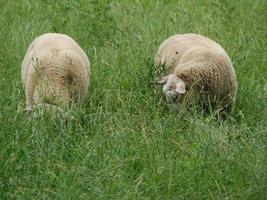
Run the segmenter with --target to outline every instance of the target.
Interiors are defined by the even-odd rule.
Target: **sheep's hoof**
[[[27,113],[33,112],[32,111],[32,106],[26,106],[26,107],[23,111]]]

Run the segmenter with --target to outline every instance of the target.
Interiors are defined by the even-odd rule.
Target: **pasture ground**
[[[249,199],[262,200],[267,199],[267,88],[267,1],[261,0],[234,1],[230,0],[183,0],[179,1],[163,0],[114,1],[104,0],[63,0],[59,1],[47,0],[0,0],[0,195],[0,199],[142,199]],[[233,114],[226,120],[216,119],[215,114],[205,115],[193,110],[189,111],[183,110],[179,113],[170,112],[164,104],[160,103],[161,89],[155,82],[153,60],[154,55],[161,42],[173,34],[195,32],[206,36],[220,43],[228,53],[232,60],[236,71],[239,87],[236,105]],[[28,116],[20,111],[25,99],[20,76],[20,66],[28,45],[37,36],[46,32],[55,32],[66,33],[75,39],[90,57],[92,73],[88,97],[84,105],[79,105],[69,111],[72,118],[66,123],[48,114]]]

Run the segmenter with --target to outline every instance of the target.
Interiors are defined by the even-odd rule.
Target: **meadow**
[[[263,0],[179,0],[128,0],[122,1],[100,0],[0,0],[0,199],[104,199],[136,200],[217,199],[249,199],[262,200],[267,199],[267,13],[267,1]],[[176,33],[188,33],[191,32],[202,34],[221,44],[231,57],[238,78],[238,93],[234,112],[224,120],[218,118],[213,114],[204,114],[193,109],[189,111],[171,112],[161,100],[161,88],[155,81],[154,55],[162,41]],[[91,62],[91,76],[89,94],[84,104],[74,106],[69,112],[72,117],[67,123],[46,113],[39,115],[29,115],[21,112],[25,99],[20,73],[20,66],[28,46],[35,37],[46,32],[56,32],[68,34],[78,42],[88,55]]]

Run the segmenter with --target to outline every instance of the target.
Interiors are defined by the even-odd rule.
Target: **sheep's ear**
[[[161,78],[158,82],[158,83],[165,84],[166,84],[169,76],[165,76]]]
[[[175,91],[179,93],[184,94],[186,91],[185,86],[186,88],[185,82],[181,80],[177,82],[179,83],[176,84],[176,88]]]

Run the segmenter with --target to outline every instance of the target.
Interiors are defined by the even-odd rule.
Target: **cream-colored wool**
[[[168,103],[180,103],[185,99],[184,97],[190,94],[191,98],[198,98],[198,102],[224,111],[230,112],[232,111],[237,91],[237,84],[235,72],[229,57],[222,47],[214,41],[200,35],[194,34],[177,34],[169,38],[162,43],[155,57],[155,64],[158,66],[163,65],[170,75],[162,78],[160,82],[164,84],[163,91]]]
[[[38,37],[32,42],[27,51],[21,66],[21,73],[26,95],[26,101],[27,109],[31,109],[32,104],[38,104],[47,103],[65,107],[72,101],[80,99],[82,100],[86,97],[89,83],[90,63],[88,57],[78,44],[73,39],[66,35],[55,33],[47,33]]]

